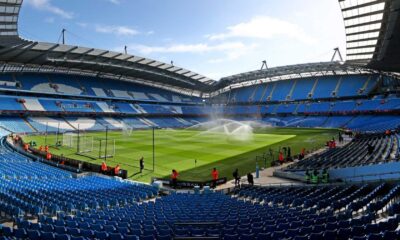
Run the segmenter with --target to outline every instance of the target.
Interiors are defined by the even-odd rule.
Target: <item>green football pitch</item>
[[[153,137],[152,130],[143,130],[133,131],[129,136],[120,132],[108,132],[108,139],[115,140],[115,153],[113,157],[107,159],[107,164],[112,167],[119,163],[122,169],[128,170],[128,178],[149,183],[151,177],[168,177],[172,169],[178,170],[181,180],[207,180],[211,178],[210,174],[213,167],[218,169],[221,177],[232,178],[232,173],[237,167],[242,175],[248,172],[254,172],[257,160],[261,167],[270,166],[271,157],[268,149],[273,149],[275,159],[280,148],[291,146],[292,154],[298,154],[303,147],[310,150],[322,147],[326,141],[337,135],[337,131],[332,129],[307,129],[272,128],[268,129],[257,129],[253,135],[252,139],[245,141],[234,140],[221,133],[210,133],[194,130],[181,130],[155,129],[154,134],[154,172],[153,168]],[[50,147],[52,153],[72,158],[100,164],[103,160],[76,154],[77,148],[61,147]],[[23,139],[27,142],[33,140],[39,145],[55,145],[56,139],[55,135],[42,136],[27,136]],[[87,140],[92,137],[94,143],[100,142],[96,140],[105,138],[105,132],[85,133]],[[144,156],[145,171],[139,174],[139,159]],[[93,151],[86,155],[98,156],[99,148],[95,143]],[[108,152],[112,152],[113,147],[109,140]],[[62,142],[62,134],[57,138]],[[262,160],[261,155],[267,156]]]

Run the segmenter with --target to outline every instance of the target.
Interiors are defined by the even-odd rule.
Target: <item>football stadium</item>
[[[135,239],[139,240],[202,239],[251,240],[276,239],[303,240],[332,239],[400,239],[400,0],[333,0],[341,11],[342,21],[334,24],[345,28],[346,54],[342,54],[339,48],[334,48],[332,60],[271,67],[263,60],[261,68],[215,79],[176,65],[172,61],[152,59],[124,51],[102,49],[92,46],[70,45],[65,40],[66,29],[62,29],[58,43],[27,40],[19,27],[20,12],[30,3],[69,19],[72,15],[44,1],[0,0],[0,239],[51,239],[70,240],[93,239]],[[108,32],[136,34],[132,29],[103,28],[98,31]],[[226,33],[212,38],[229,37]],[[55,19],[45,19],[50,25]],[[123,4],[116,0],[112,4]]]

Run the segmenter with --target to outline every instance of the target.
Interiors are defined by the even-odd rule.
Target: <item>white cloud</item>
[[[236,60],[243,56],[247,55],[252,51],[258,47],[258,45],[256,44],[252,44],[248,45],[242,45],[229,51],[227,51],[225,52],[225,56],[218,58],[214,58],[207,61],[210,63],[219,63]]]
[[[79,27],[84,28],[88,27],[88,23],[84,22],[76,22],[76,23]]]
[[[139,34],[139,32],[132,28],[125,26],[110,26],[100,25],[96,25],[95,30],[96,32],[110,34],[114,34],[122,36],[130,36]]]
[[[143,54],[162,53],[200,53],[220,51],[228,51],[236,49],[242,49],[247,47],[243,43],[239,42],[226,42],[221,44],[210,45],[205,43],[193,44],[174,44],[166,46],[156,46],[138,45],[134,45],[130,47]]]
[[[53,5],[51,2],[51,0],[26,0],[26,2],[35,8],[39,10],[47,11],[57,15],[63,18],[70,19],[72,19],[74,16],[75,15],[71,12],[66,11],[58,7]]]
[[[282,36],[291,38],[307,43],[315,43],[316,40],[310,36],[309,36],[297,25],[293,23],[275,18],[267,16],[258,16],[251,19],[250,21],[241,23],[231,26],[227,27],[227,32],[223,33],[207,35],[206,37],[211,40],[221,40],[229,38],[250,38],[265,39],[269,39]]]
[[[207,62],[212,64],[235,60],[247,54],[258,46],[255,44],[245,44],[241,42],[221,42],[223,43],[215,44],[202,43],[194,44],[172,44],[164,46],[151,46],[145,45],[135,44],[128,46],[128,48],[143,55],[148,55],[160,53],[163,54],[171,53],[172,54],[180,53],[191,54],[204,54],[217,55],[218,57],[210,59]],[[121,47],[117,49],[122,49]]]
[[[117,5],[120,4],[120,0],[108,0],[108,2],[112,3]]]

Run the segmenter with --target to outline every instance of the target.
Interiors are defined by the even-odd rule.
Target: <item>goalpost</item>
[[[109,158],[113,158],[115,155],[115,139],[98,139],[99,148],[99,153],[98,158],[103,159]]]
[[[65,132],[62,137],[62,146],[67,148],[76,149],[75,154],[84,156],[93,159],[100,159],[113,158],[115,155],[115,139],[103,138],[94,138],[94,137],[81,132],[79,133],[69,132]]]
[[[77,134],[72,132],[65,132],[64,134],[63,132],[62,142],[62,146],[70,148],[75,148],[77,144]]]
[[[131,137],[129,136],[131,136],[133,131],[133,127],[129,125],[124,122],[122,122],[122,132],[123,136]]]
[[[80,134],[78,142],[77,153],[81,154],[88,153],[92,152],[94,148],[94,145],[93,136],[81,135]]]

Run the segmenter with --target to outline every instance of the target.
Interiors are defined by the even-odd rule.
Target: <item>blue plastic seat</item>
[[[2,228],[2,234],[4,234],[4,236],[13,236],[14,233],[12,228],[4,226]]]
[[[240,239],[253,240],[255,239],[255,235],[251,233],[252,234],[240,234]]]
[[[142,231],[139,229],[135,229],[131,228],[130,231],[132,236],[133,235],[138,236],[142,235]]]
[[[91,224],[90,227],[91,230],[96,231],[103,231],[103,226],[99,224]]]
[[[250,234],[251,229],[249,228],[251,227],[246,228],[238,227],[237,230],[236,230],[239,235],[246,234]]]
[[[305,226],[307,227],[302,227],[300,230],[300,235],[307,235],[307,236],[311,234],[312,232],[312,226]]]
[[[18,228],[22,228],[29,229],[31,224],[29,221],[25,220],[19,220],[18,222],[17,220],[17,224]]]
[[[379,226],[378,224],[367,224],[365,227],[365,232],[368,234],[380,233],[381,229],[380,231]]]
[[[81,229],[90,230],[90,224],[87,222],[79,222],[78,226],[79,224],[79,229],[80,229],[83,230]]]
[[[295,239],[293,240],[308,240],[308,236],[297,236],[293,238]]]
[[[201,237],[205,236],[205,231],[203,229],[199,229],[195,228],[191,230],[191,236],[196,237]]]
[[[122,237],[124,236],[119,233],[110,233],[109,235],[109,239],[112,240],[120,240],[125,239]]]
[[[281,231],[274,231],[272,235],[272,239],[276,240],[281,239],[283,239],[285,236],[285,232],[287,232],[283,230]]]
[[[367,239],[370,240],[381,240],[383,239],[383,235],[379,233],[373,233],[375,234],[370,234]]]
[[[340,239],[349,239],[351,235],[351,229],[349,228],[340,228],[337,233],[337,237]]]
[[[139,240],[139,237],[136,235],[125,235],[124,238],[126,240]]]
[[[63,226],[55,226],[55,233],[60,234],[66,234],[67,233],[67,229]]]
[[[223,238],[225,240],[239,240],[239,235],[237,234],[225,234]]]
[[[78,223],[75,221],[66,221],[66,226],[72,228],[74,228],[78,226]]]
[[[326,230],[325,225],[314,225],[312,229],[312,233],[318,233],[322,232]]]
[[[48,224],[44,224],[43,226],[42,224],[42,231],[45,232],[53,232],[54,231],[54,227],[53,226]]]
[[[100,240],[107,240],[108,238],[108,233],[104,231],[95,231],[94,233],[96,238]]]
[[[86,238],[93,238],[94,236],[94,232],[92,230],[86,229],[81,230],[83,229],[79,230],[81,231],[81,235]]]
[[[54,233],[50,232],[41,232],[41,235],[42,239],[51,240],[55,239],[55,237]]]
[[[67,227],[67,234],[68,234],[72,236],[80,236],[81,234],[81,233],[80,229],[76,228],[71,228]]]
[[[18,239],[23,239],[27,237],[28,235],[26,229],[22,228],[18,228],[20,229],[16,229],[14,232],[14,236]]]
[[[31,223],[30,228],[32,230],[41,230],[42,226],[40,223]]]
[[[293,221],[295,222],[291,222],[290,227],[292,229],[296,229],[302,226],[302,222],[300,221]]]
[[[108,233],[114,233],[116,231],[116,227],[115,229],[114,225],[106,225],[104,226],[103,227],[104,231]]]
[[[355,236],[351,239],[356,240],[366,240],[369,239],[365,236]]]
[[[362,226],[355,226],[353,227],[352,228],[352,236],[358,236],[356,237],[365,236],[365,228]]]
[[[396,232],[394,231],[385,231],[383,234],[383,239],[386,240],[396,239],[398,237]]]
[[[142,235],[140,238],[140,240],[154,240],[154,236],[152,235]]]
[[[320,233],[311,233],[309,237],[309,240],[318,240],[323,239],[323,232],[318,232]]]
[[[345,228],[349,228],[350,226],[350,222],[346,220],[341,220],[343,221],[339,221],[338,226],[338,228],[345,229]]]
[[[37,240],[41,239],[41,235],[39,231],[37,230],[27,230],[28,238],[32,240]]]
[[[87,240],[83,237],[81,236],[72,236],[71,235],[70,240]]]
[[[65,224],[65,221],[61,220],[56,220],[54,224],[56,226],[65,226],[66,222]]]
[[[66,234],[55,234],[55,239],[58,240],[70,240],[70,236]]]
[[[335,230],[339,227],[338,226],[337,222],[328,222],[325,226],[325,230],[329,231],[331,230]]]
[[[157,240],[172,240],[171,236],[169,235],[159,235],[157,238]]]

